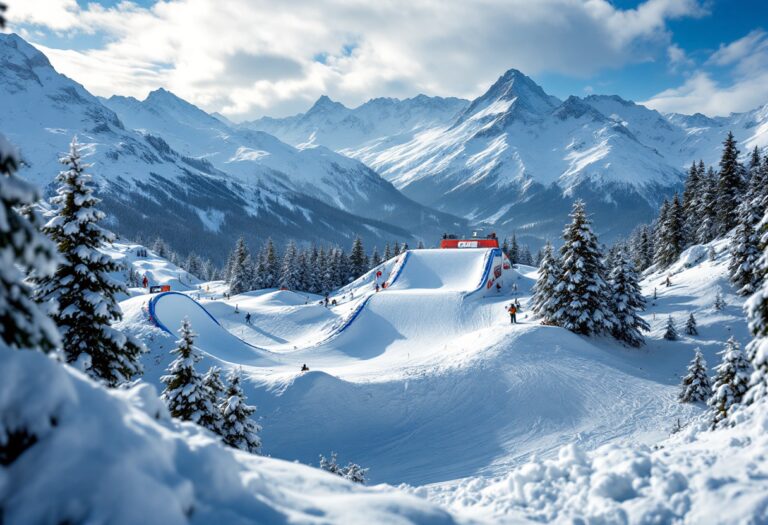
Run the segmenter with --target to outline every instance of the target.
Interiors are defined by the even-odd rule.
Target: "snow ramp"
[[[492,249],[459,249],[455,250],[435,249],[423,249],[408,252],[408,257],[387,291],[402,290],[430,290],[444,292],[459,292],[470,293],[484,285],[491,267],[496,250]]]
[[[151,318],[157,326],[169,333],[176,335],[183,319],[188,319],[196,336],[195,345],[209,354],[221,360],[233,363],[260,366],[272,364],[268,351],[254,346],[237,337],[220,325],[216,318],[212,315],[199,303],[187,295],[177,292],[165,292],[154,296],[150,299],[148,307]]]
[[[366,298],[355,311],[349,320],[332,336],[319,345],[356,359],[370,359],[386,354],[396,359],[399,354],[409,355],[415,348],[423,358],[432,351],[439,350],[446,343],[488,326],[499,320],[501,308],[479,303],[468,304],[464,299],[471,295],[488,289],[488,283],[495,283],[494,267],[501,266],[500,251],[495,249],[435,250],[423,249],[408,251],[400,266],[394,269],[387,288]]]

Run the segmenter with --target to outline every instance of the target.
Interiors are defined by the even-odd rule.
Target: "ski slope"
[[[471,476],[500,474],[534,454],[553,455],[561,445],[575,441],[588,450],[623,438],[652,443],[665,436],[676,417],[686,418],[699,409],[676,403],[678,376],[670,368],[648,366],[648,351],[622,348],[613,339],[587,339],[555,327],[542,326],[527,319],[527,301],[537,273],[531,268],[506,269],[493,250],[414,250],[388,261],[380,270],[387,287],[375,293],[375,270],[331,295],[338,305],[324,308],[318,298],[285,291],[250,292],[225,300],[201,297],[214,320],[190,298],[160,299],[155,311],[159,320],[170,327],[185,315],[195,315],[192,328],[202,333],[197,344],[208,357],[201,365],[241,366],[248,379],[248,398],[258,406],[266,454],[316,465],[318,455],[337,451],[341,461],[354,461],[370,468],[371,481],[420,485],[449,482]],[[157,337],[147,377],[157,377],[167,365],[171,338]],[[523,301],[518,325],[511,325],[505,308],[514,297]],[[252,313],[253,327],[243,323],[244,312]],[[299,372],[304,363],[311,371]]]

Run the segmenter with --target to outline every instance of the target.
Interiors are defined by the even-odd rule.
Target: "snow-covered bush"
[[[319,465],[321,469],[339,476],[355,483],[365,484],[366,480],[366,476],[369,469],[360,467],[360,465],[350,462],[345,466],[340,466],[337,461],[337,453],[332,452],[329,459],[320,454],[320,461]]]

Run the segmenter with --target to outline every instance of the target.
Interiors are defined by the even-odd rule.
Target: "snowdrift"
[[[153,388],[145,383],[125,391],[107,391],[79,373],[37,352],[0,350],[0,440],[6,440],[27,428],[34,437],[28,447],[8,464],[0,466],[0,506],[3,522],[10,525],[34,523],[186,524],[321,523],[388,523],[453,524],[458,520],[429,502],[382,486],[368,489],[310,467],[238,452],[219,443],[213,436],[195,425],[171,420]]]

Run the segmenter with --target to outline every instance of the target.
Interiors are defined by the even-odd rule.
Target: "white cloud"
[[[161,0],[147,9],[126,1],[108,9],[92,3],[80,8],[74,0],[60,0],[60,7],[44,13],[50,0],[25,0],[25,9],[10,22],[36,24],[71,36],[86,33],[103,36],[107,44],[95,49],[45,50],[56,67],[99,95],[123,94],[142,97],[160,85],[199,105],[237,119],[262,114],[286,114],[302,110],[322,93],[352,105],[374,96],[412,96],[420,92],[470,97],[478,94],[508,68],[514,67],[532,75],[549,72],[586,77],[597,71],[647,59],[668,48],[670,38],[665,24],[671,19],[702,14],[702,9],[696,0],[647,0],[635,9],[620,10],[606,0],[467,0],[462,2],[395,0],[374,3],[367,0],[226,0]]]
[[[690,113],[700,112],[712,116],[748,111],[768,102],[768,34],[761,30],[757,30],[727,45],[723,45],[709,57],[704,67],[688,78],[681,86],[665,90],[643,103],[657,110],[667,112]],[[727,81],[715,82],[712,69],[718,69],[718,78],[725,78]]]
[[[686,52],[676,44],[672,44],[667,49],[667,54],[669,69],[674,72],[691,67],[695,64],[693,60],[688,57]]]

